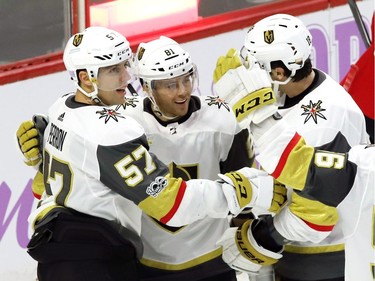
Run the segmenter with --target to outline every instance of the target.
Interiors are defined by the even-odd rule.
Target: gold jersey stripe
[[[147,266],[155,268],[173,271],[174,270],[181,270],[193,267],[201,264],[221,256],[222,252],[222,248],[219,248],[215,250],[204,255],[180,264],[169,264],[153,260],[151,260],[143,258],[141,259],[141,263]]]
[[[293,192],[292,195],[292,202],[289,206],[290,211],[298,217],[306,221],[315,225],[326,226],[332,226],[336,224],[339,218],[337,209],[333,207],[324,204],[316,200],[308,199],[298,195],[297,193]]]
[[[317,254],[322,253],[337,252],[342,251],[346,248],[344,244],[338,244],[336,245],[317,246],[315,247],[301,247],[293,245],[286,245],[284,251],[287,252],[301,254]]]
[[[139,203],[139,207],[143,210],[149,215],[159,220],[169,214],[179,202],[175,202],[182,199],[178,197],[180,189],[182,182],[182,178],[172,178],[167,175],[166,178],[168,180],[168,184],[156,197],[150,196],[145,199]]]
[[[312,158],[314,153],[314,148],[307,146],[303,138],[296,134],[287,147],[281,157],[281,160],[286,158],[285,164],[283,166],[283,161],[280,161],[275,171],[272,175],[276,176],[277,180],[289,186],[293,186],[294,189],[301,190],[304,188],[309,167]],[[278,176],[278,170],[280,173]]]

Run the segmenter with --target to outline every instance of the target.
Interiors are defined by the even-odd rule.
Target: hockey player
[[[35,232],[28,246],[29,253],[38,261],[38,280],[104,280],[108,275],[113,280],[138,280],[137,258],[142,254],[142,245],[139,239],[141,214],[140,209],[157,220],[173,226],[180,226],[208,216],[226,218],[231,206],[235,208],[234,214],[242,208],[257,203],[256,183],[250,184],[251,178],[256,172],[250,168],[228,174],[224,179],[232,178],[229,183],[205,180],[191,180],[187,182],[182,179],[170,176],[167,167],[148,150],[148,144],[142,127],[133,119],[122,114],[109,106],[124,103],[125,88],[130,77],[127,67],[131,54],[129,44],[124,37],[115,31],[99,27],[92,27],[70,38],[64,51],[64,63],[77,87],[76,93],[63,96],[48,111],[48,124],[44,132],[42,173],[38,172],[37,183],[42,174],[45,190],[37,209],[29,216],[30,224],[35,227]],[[29,136],[30,122],[25,122],[17,132],[23,151],[27,154],[32,146],[25,141]],[[245,199],[236,196],[236,182],[238,188],[243,188],[254,195]],[[30,164],[35,164],[32,158]]]
[[[199,96],[192,95],[198,87],[198,71],[188,52],[172,39],[163,36],[148,43],[141,43],[134,57],[134,71],[148,98],[142,99],[126,99],[125,104],[125,114],[134,117],[144,128],[150,144],[150,151],[169,167],[172,176],[179,176],[186,180],[199,178],[216,179],[218,174],[252,165],[254,154],[248,129],[240,129],[232,112],[225,102],[213,96]],[[220,247],[215,244],[229,226],[227,218],[206,218],[179,228],[173,228],[159,223],[143,212],[141,237],[144,246],[143,256],[141,260],[143,280],[236,280],[236,274],[222,260]]]
[[[365,121],[362,113],[357,105],[346,91],[328,75],[317,69],[313,68],[310,58],[312,42],[311,34],[300,20],[292,16],[284,14],[276,14],[260,21],[250,28],[246,36],[242,54],[245,59],[244,66],[234,50],[230,50],[225,57],[219,58],[214,74],[215,88],[218,93],[231,104],[238,120],[246,127],[251,119],[254,124],[260,123],[264,118],[277,111],[290,126],[302,136],[309,145],[317,146],[322,145],[332,140],[336,135],[345,139],[346,145],[342,146],[338,152],[347,152],[350,146],[369,142],[365,127]],[[292,242],[286,246],[281,260],[276,264],[276,271],[282,281],[309,280],[344,280],[344,246],[339,227],[335,227],[328,237],[320,243],[298,242]],[[263,67],[271,79],[274,91],[262,90],[265,79],[260,73]],[[259,110],[253,110],[265,104],[273,104],[278,96],[278,107],[269,105]],[[251,60],[253,56],[259,62],[260,68]],[[258,95],[247,95],[254,92]]]
[[[297,196],[317,199],[329,206],[338,206],[340,221],[336,227],[340,227],[345,244],[345,281],[368,280],[373,280],[374,274],[375,251],[373,245],[373,235],[374,227],[373,223],[375,195],[375,145],[357,145],[350,149],[348,153],[334,152],[341,149],[343,138],[337,137],[330,142],[318,148],[306,145],[305,140],[282,120],[278,121],[270,118],[260,125],[270,129],[257,140],[257,158],[265,169],[279,181],[300,191]],[[223,258],[233,268],[253,274],[257,272],[261,265],[257,260],[243,254],[250,250],[254,256],[266,261],[262,264],[276,263],[275,255],[280,254],[284,245],[292,241],[320,241],[330,230],[326,227],[316,227],[312,224],[306,224],[306,218],[314,216],[318,217],[322,215],[322,208],[312,208],[306,211],[306,205],[304,201],[295,201],[274,216],[246,222],[240,229],[228,229],[219,243],[224,247]]]
[[[121,113],[120,109],[132,105],[124,102],[125,89],[130,77],[127,67],[131,56],[129,44],[124,37],[115,31],[99,27],[92,27],[71,37],[64,51],[64,63],[77,87],[76,93],[63,96],[48,111],[48,124],[44,131],[42,172],[38,172],[33,185],[35,194],[39,194],[45,188],[37,209],[29,216],[30,224],[36,228],[28,247],[29,254],[38,261],[38,280],[106,280],[139,280],[138,259],[142,254],[142,243],[139,238],[142,212],[154,220],[170,226],[182,226],[207,217],[226,219],[229,212],[236,214],[246,206],[260,205],[267,209],[271,204],[273,189],[272,179],[263,173],[249,167],[237,172],[226,173],[222,181],[194,180],[185,181],[180,177],[173,177],[166,166],[148,150],[149,146],[143,128],[132,118]],[[37,166],[39,161],[38,140],[29,139],[38,136],[39,118],[33,122],[24,122],[17,131],[20,147],[27,159],[27,164]],[[188,67],[181,70],[186,72],[182,85],[188,87],[194,75]],[[219,134],[218,139],[236,147],[235,135],[231,137]],[[230,167],[231,160],[224,155],[219,165]],[[206,258],[216,257],[218,249],[209,249]],[[227,125],[230,134],[238,133],[236,127]],[[268,191],[257,189],[260,184],[269,186]],[[178,99],[176,108],[184,107]],[[257,182],[250,182],[258,175]],[[193,174],[195,169],[186,169]]]

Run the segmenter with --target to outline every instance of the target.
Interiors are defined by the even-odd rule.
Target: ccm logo
[[[172,69],[179,68],[179,67],[184,65],[184,62],[179,63],[168,67],[170,68],[167,69],[171,70]]]
[[[127,54],[129,52],[129,48],[126,49],[119,52],[118,53],[117,55],[120,56],[124,54]]]
[[[269,88],[265,88],[260,90],[259,89],[256,93],[252,93],[247,96],[239,101],[233,106],[233,110],[238,121],[240,121],[252,111],[259,108],[260,107],[265,105],[274,103],[276,100],[273,91]]]

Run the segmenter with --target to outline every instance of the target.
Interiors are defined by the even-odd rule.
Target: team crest
[[[228,105],[225,101],[224,99],[223,99],[218,96],[210,96],[205,99],[205,100],[209,106],[216,105],[217,105],[219,109],[222,107],[223,107],[229,111],[230,111],[230,109]]]
[[[76,48],[77,47],[81,44],[83,38],[83,34],[78,34],[74,36],[73,40],[73,44]]]
[[[141,47],[138,52],[137,56],[138,60],[141,60],[145,51],[145,48]]]
[[[317,125],[318,119],[318,117],[323,119],[326,120],[327,120],[325,116],[321,113],[327,109],[325,109],[321,108],[322,101],[320,99],[317,103],[313,103],[310,99],[310,101],[309,105],[302,105],[301,108],[305,111],[300,115],[302,116],[306,116],[304,123],[307,123],[311,118]]]
[[[140,101],[136,98],[133,98],[125,97],[125,102],[123,104],[119,105],[117,105],[115,109],[116,111],[120,109],[122,107],[125,111],[128,106],[135,108],[137,106],[136,102],[137,103]]]
[[[105,122],[105,124],[110,120],[112,119],[117,122],[118,122],[118,118],[124,118],[125,120],[125,117],[121,115],[121,114],[116,111],[112,109],[103,108],[103,110],[95,112],[100,115],[99,119],[100,119],[104,118]]]
[[[274,34],[273,30],[268,30],[264,32],[264,41],[269,44],[271,44],[274,40]]]

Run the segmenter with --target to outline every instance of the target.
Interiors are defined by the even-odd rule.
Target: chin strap
[[[278,93],[279,85],[284,85],[290,82],[294,75],[289,76],[285,81],[277,81],[272,79],[270,73],[267,72],[267,73],[269,77],[272,82],[272,88],[275,94],[277,94]]]
[[[178,116],[175,116],[171,117],[167,116],[161,111],[154,98],[152,93],[149,93],[147,92],[149,98],[152,104],[152,109],[154,113],[158,115],[162,118],[168,121],[171,120],[178,118]]]
[[[86,96],[92,101],[99,105],[108,106],[110,105],[108,105],[103,102],[102,101],[98,96],[98,88],[96,84],[97,83],[93,83],[94,91],[90,93],[88,93],[81,87],[76,83],[77,88]]]

